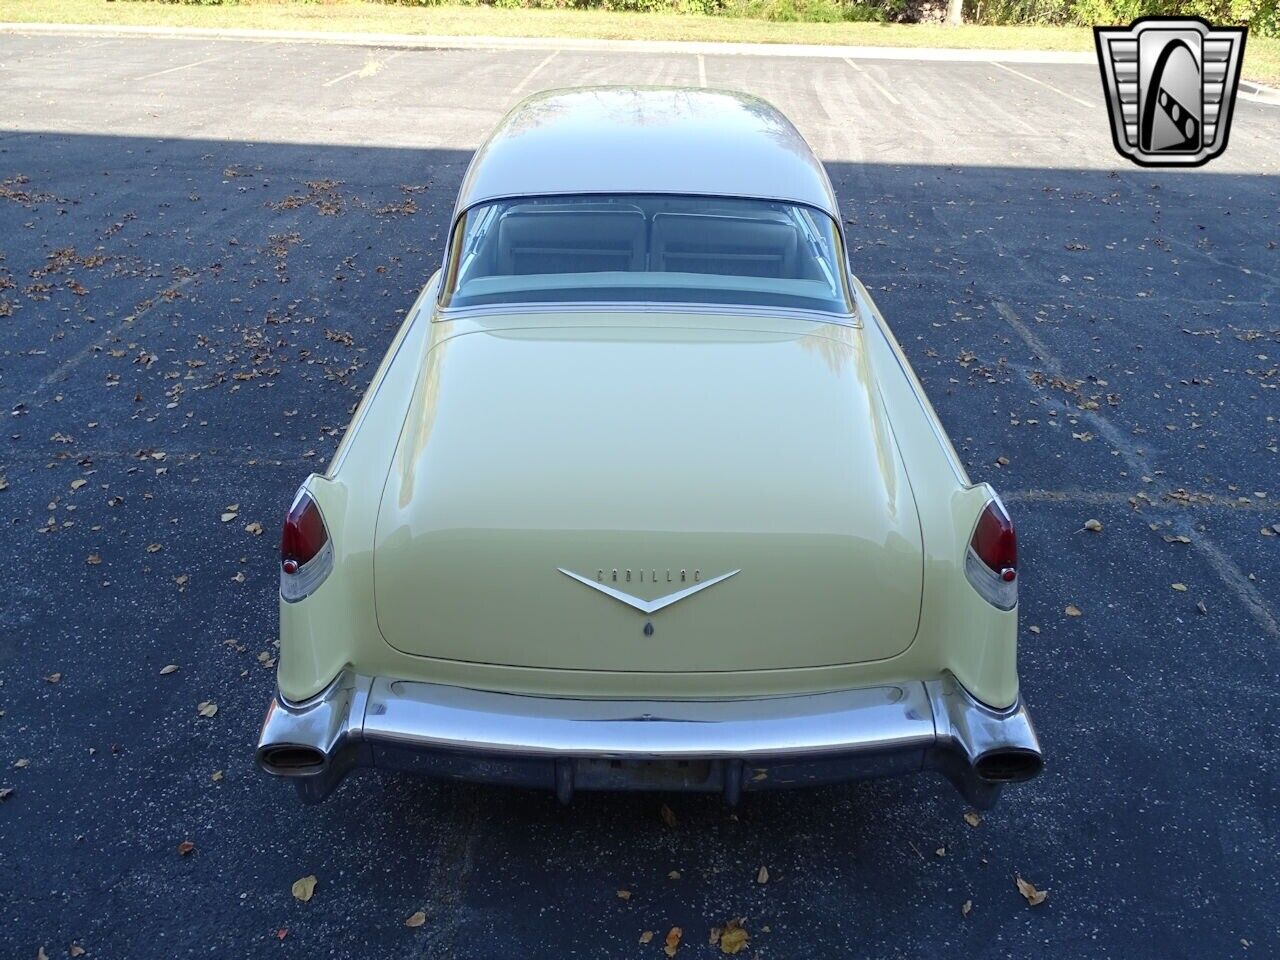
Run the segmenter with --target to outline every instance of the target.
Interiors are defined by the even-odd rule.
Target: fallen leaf
[[[643,944],[647,944],[653,940],[654,932],[650,930],[644,930],[639,937],[639,943]]]
[[[1074,605],[1067,605],[1064,611],[1067,616],[1072,617],[1078,617],[1082,615],[1082,611]]]
[[[966,900],[961,907],[961,912],[963,917],[967,917],[972,909],[972,900]]]
[[[749,932],[741,925],[743,921],[739,919],[732,919],[726,923],[725,927],[719,938],[719,944],[722,954],[733,955],[738,953],[746,946],[749,939]]]
[[[20,758],[13,763],[14,768],[23,769],[29,767],[30,763],[29,758]]]
[[[211,775],[210,779],[214,782],[221,782],[224,778],[224,772],[221,770],[215,770]]]
[[[147,553],[157,553],[163,549],[161,543],[151,543],[145,548]]]
[[[73,943],[68,946],[68,953],[70,957],[80,957],[86,955],[86,950],[78,944]]]
[[[1181,583],[1172,583],[1172,589],[1178,592],[1185,592],[1189,589],[1185,584]]]
[[[87,481],[83,479],[78,479],[71,482],[70,487],[73,490],[79,490],[87,484]]]
[[[39,945],[37,951],[36,960],[49,960],[49,959],[43,945]]]
[[[676,816],[669,806],[665,803],[661,805],[660,813],[663,820],[669,828],[676,828],[678,824]]]
[[[668,875],[668,879],[673,880],[680,880],[682,876],[681,872],[677,870],[671,870]]]
[[[186,856],[192,853],[195,849],[195,843],[189,840],[184,840],[177,845],[177,853],[181,856]]]
[[[1203,615],[1207,615],[1207,607],[1203,601],[1197,601],[1196,607],[1199,613]]]
[[[276,931],[275,935],[278,940],[283,941],[287,937],[288,933],[288,928],[280,928]]]
[[[62,676],[60,672],[55,672],[43,678],[49,683],[54,684],[59,683]]]
[[[205,718],[211,718],[216,715],[218,708],[216,703],[212,701],[203,701],[198,704],[198,715]]]
[[[245,526],[245,531],[253,535],[259,535],[264,531],[261,523],[255,521],[250,523]]]
[[[1102,523],[1095,519],[1089,519],[1084,523],[1083,528],[1086,530],[1093,532],[1098,532],[1102,531],[1103,527]]]
[[[757,873],[756,880],[758,884],[766,884],[769,879],[769,873],[766,866],[762,865]]]
[[[14,792],[14,788],[4,787],[0,789],[0,802],[7,800]]]
[[[1048,895],[1049,890],[1039,890],[1031,883],[1025,880],[1020,876],[1016,876],[1015,880],[1018,891],[1026,900],[1030,906],[1035,906],[1044,902]]]
[[[935,852],[936,856],[940,857],[945,857],[946,853],[946,849],[944,845],[943,847],[936,848]]]
[[[315,875],[309,875],[296,880],[292,885],[291,890],[294,897],[301,902],[307,902],[312,898],[317,883],[317,879]]]
[[[175,664],[168,664],[159,671],[160,675],[168,675],[178,671],[181,668]]]
[[[426,921],[426,913],[420,909],[408,917],[404,922],[405,927],[416,928],[423,926]]]
[[[678,927],[672,927],[666,936],[665,940],[664,953],[669,957],[674,957],[678,949],[683,932],[682,928]]]
[[[631,891],[624,889],[618,889],[616,892],[616,896],[620,899],[625,901],[631,899]]]
[[[86,561],[90,565],[99,565],[102,561],[100,555],[96,554],[89,554]]]

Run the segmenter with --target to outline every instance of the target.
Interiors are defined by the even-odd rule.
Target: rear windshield
[[[760,200],[666,195],[619,195],[512,199],[477,205],[464,213],[455,232],[450,265],[440,303],[446,307],[538,302],[665,302],[751,305],[849,313],[849,304],[837,225],[826,214],[800,205]]]

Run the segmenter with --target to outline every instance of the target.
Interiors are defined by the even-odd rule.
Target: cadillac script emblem
[[[1115,149],[1141,166],[1198,166],[1221,154],[1226,148],[1247,32],[1246,27],[1216,28],[1200,18],[1143,17],[1126,28],[1095,28],[1095,38]]]
[[[629,606],[643,613],[651,614],[736,575],[741,570],[733,570],[715,577],[704,579],[700,570],[610,570],[598,570],[594,579],[573,572],[564,568],[557,568],[558,572]],[[682,585],[679,589],[651,600],[645,600],[618,589],[610,584],[621,582],[632,583],[634,575],[634,582],[667,583]]]

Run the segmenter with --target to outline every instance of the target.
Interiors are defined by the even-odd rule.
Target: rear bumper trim
[[[951,677],[804,696],[714,701],[622,701],[535,697],[344,673],[316,697],[295,704],[277,694],[267,710],[257,749],[258,764],[268,773],[293,780],[304,801],[323,800],[354,768],[369,767],[405,770],[449,778],[516,784],[553,790],[566,802],[576,789],[664,789],[721,791],[731,803],[743,792],[937,770],[949,778],[971,804],[984,809],[994,803],[1004,782],[1031,778],[1041,769],[1040,747],[1026,709],[1020,702],[1001,712],[979,703]]]

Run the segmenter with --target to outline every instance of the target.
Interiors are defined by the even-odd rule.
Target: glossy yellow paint
[[[953,674],[977,697],[997,707],[1016,700],[1016,611],[997,611],[972,590],[963,573],[964,549],[991,488],[970,484],[924,395],[865,289],[855,282],[861,326],[783,317],[696,311],[483,313],[434,319],[434,279],[406,320],[326,474],[307,479],[335,542],[336,570],[310,598],[281,606],[280,688],[288,699],[306,699],[349,664],[361,673],[495,690],[581,697],[700,698],[794,694]],[[668,593],[667,572],[742,573],[648,617],[557,572],[562,566],[646,600]]]

